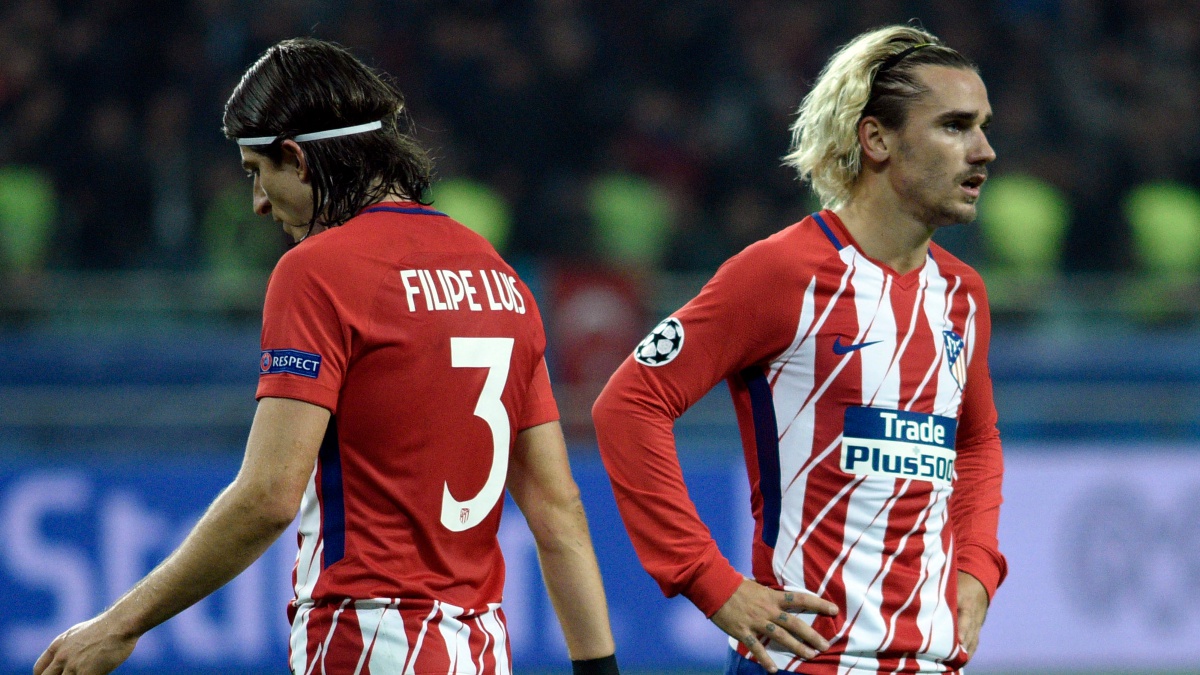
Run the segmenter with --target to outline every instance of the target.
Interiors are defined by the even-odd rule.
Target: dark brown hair
[[[380,130],[302,143],[313,184],[313,216],[310,225],[339,226],[367,205],[377,202],[390,192],[398,192],[411,200],[423,203],[431,180],[432,163],[426,152],[416,143],[401,93],[384,74],[371,69],[339,45],[311,38],[286,39],[269,48],[245,73],[226,104],[223,119],[223,133],[231,139],[264,136],[276,136],[270,145],[246,146],[277,164],[282,160],[281,142],[296,135],[382,121]]]

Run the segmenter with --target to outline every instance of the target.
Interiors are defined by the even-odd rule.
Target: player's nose
[[[256,180],[253,195],[253,211],[258,215],[268,215],[271,211],[271,204],[264,191]]]
[[[977,133],[970,151],[971,156],[968,160],[970,164],[986,164],[995,160],[997,155],[990,143],[984,131],[981,128]]]

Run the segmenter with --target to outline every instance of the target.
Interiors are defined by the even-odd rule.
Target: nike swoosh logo
[[[840,336],[837,336],[833,345],[833,350],[836,355],[844,355],[878,343],[883,341],[876,341],[847,345],[842,345],[840,341]]]

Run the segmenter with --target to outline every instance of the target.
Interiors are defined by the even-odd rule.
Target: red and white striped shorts
[[[440,602],[381,600],[347,600],[337,603],[294,607],[289,652],[289,664],[293,675],[412,674],[512,675],[511,656],[504,614],[497,603],[482,610],[464,609]]]

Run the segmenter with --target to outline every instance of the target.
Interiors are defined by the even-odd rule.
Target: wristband
[[[581,660],[572,660],[572,669],[573,675],[619,675],[619,670],[615,655],[591,659]]]

